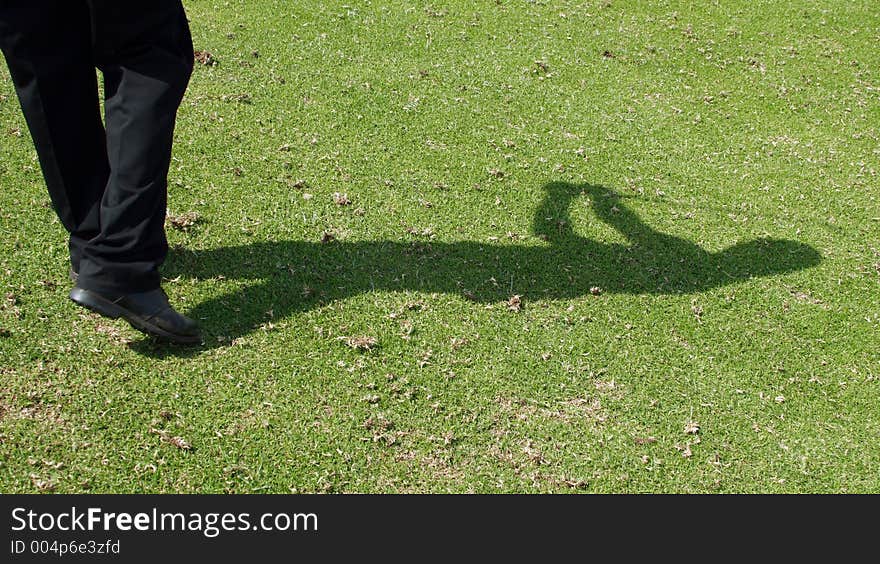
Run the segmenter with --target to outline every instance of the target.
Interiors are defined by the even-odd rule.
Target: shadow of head
[[[817,250],[806,244],[795,241],[771,238],[760,238],[750,241],[736,244],[712,255],[718,268],[728,273],[736,279],[744,279],[754,277],[761,277],[792,272],[818,265],[821,261],[821,255]]]
[[[506,244],[469,241],[445,242],[419,242],[386,240],[347,242],[271,241],[199,251],[173,251],[165,268],[166,276],[208,279],[243,280],[238,289],[198,304],[189,314],[202,322],[208,333],[232,339],[274,319],[362,293],[378,290],[455,294],[476,302],[494,302],[508,299],[512,293],[531,300],[568,299],[586,295],[596,286],[609,293],[652,294],[678,294],[696,292],[753,278],[788,273],[820,264],[821,257],[813,247],[793,240],[764,238],[738,243],[717,252],[708,252],[689,240],[658,232],[640,220],[617,193],[600,186],[549,183],[534,216],[533,232],[546,243]],[[628,243],[604,243],[576,235],[568,213],[574,198],[586,198],[596,218],[617,230]]]

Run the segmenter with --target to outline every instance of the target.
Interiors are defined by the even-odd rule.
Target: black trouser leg
[[[104,129],[100,114],[95,64],[92,52],[91,22],[88,7],[84,0],[49,1],[44,0],[0,2],[0,43],[37,151],[43,173],[53,205],[63,225],[70,234],[71,265],[77,270],[84,246],[99,233],[100,226],[99,207],[109,173]]]
[[[192,44],[181,0],[12,0],[0,3],[0,37],[56,210],[70,234],[71,261],[80,271],[78,286],[105,293],[129,293],[156,289],[160,282],[158,270],[167,253],[164,225],[168,173],[176,114],[192,69]],[[104,73],[106,137],[100,123],[94,65]]]
[[[106,128],[110,175],[100,206],[101,230],[85,247],[80,266],[79,287],[106,292],[137,292],[155,289],[160,283],[158,268],[168,254],[164,228],[167,194],[167,178],[177,111],[190,77],[193,61],[192,44],[184,11],[179,0],[88,0],[93,14],[96,62],[104,75]]]

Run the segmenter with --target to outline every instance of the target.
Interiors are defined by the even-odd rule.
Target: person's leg
[[[69,297],[78,304],[111,318],[123,317],[138,330],[179,343],[199,343],[201,338],[197,323],[173,310],[160,286],[159,267],[168,253],[164,225],[167,196],[167,184],[176,114],[192,72],[193,54],[188,24],[180,0],[87,0],[92,16],[93,50],[97,64],[104,74],[106,142],[110,173],[100,205],[100,231],[84,246],[77,283]]]
[[[90,13],[85,0],[28,0],[11,2],[0,2],[0,44],[13,80],[39,159],[53,205],[63,225],[70,234],[71,267],[76,271],[86,242],[99,234],[99,208],[109,174],[104,129],[100,114],[95,63],[93,59]]]
[[[164,228],[167,194],[167,178],[177,111],[192,72],[193,54],[188,24],[180,0],[88,0],[93,22],[94,48],[97,64],[104,74],[106,139],[110,173],[100,206],[100,232],[84,246],[77,287],[107,294],[121,294],[152,291],[160,287],[159,267],[168,253]]]

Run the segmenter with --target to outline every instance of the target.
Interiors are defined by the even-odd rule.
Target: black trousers
[[[192,71],[193,51],[188,23],[180,0],[0,0],[0,43],[35,145],[52,203],[69,236],[71,265],[79,274],[79,287],[107,293],[147,292],[160,286],[159,267],[166,257],[168,247],[164,229],[167,197],[167,180],[176,115]],[[104,121],[101,117],[96,68],[102,72],[104,88]]]

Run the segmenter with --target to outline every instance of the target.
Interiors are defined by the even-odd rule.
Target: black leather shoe
[[[116,296],[105,295],[91,290],[75,287],[71,290],[69,298],[77,304],[109,318],[123,318],[139,331],[179,344],[195,344],[201,342],[201,334],[195,321],[179,313],[172,308],[164,291],[159,289],[141,293],[134,293]]]

